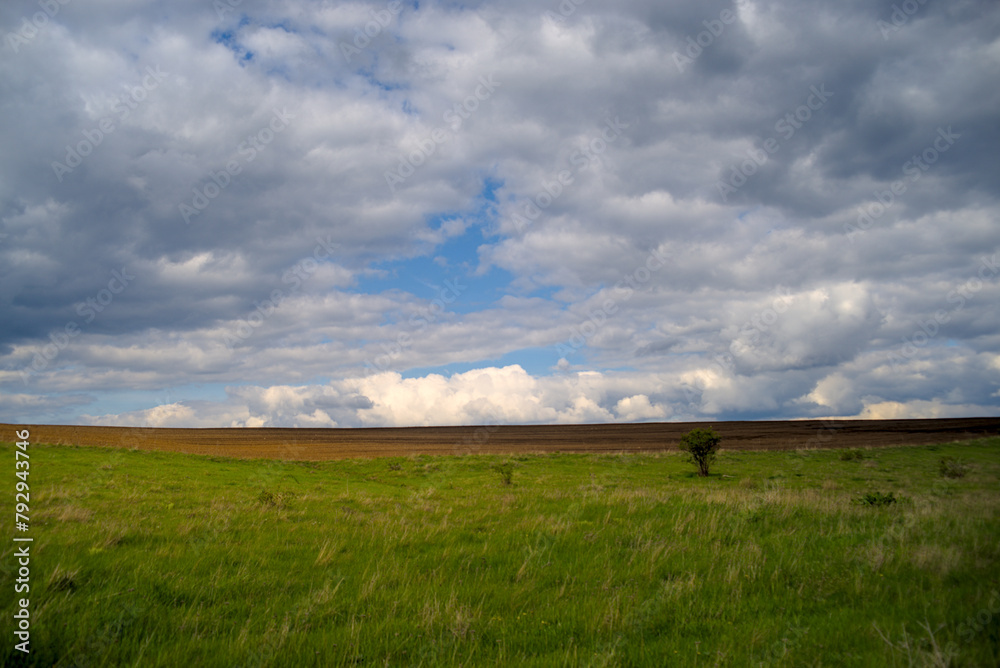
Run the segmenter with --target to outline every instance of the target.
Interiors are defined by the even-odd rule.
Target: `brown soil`
[[[710,427],[722,436],[722,449],[740,450],[874,447],[938,443],[1000,435],[1000,418],[961,418],[955,419],[901,420],[770,421],[575,425],[553,426],[436,427],[341,429],[288,429],[280,428],[240,429],[181,429],[0,424],[0,441],[13,441],[17,430],[29,429],[31,443],[42,443],[131,448],[244,458],[263,458],[293,460],[324,460],[360,457],[485,453],[498,454],[536,452],[649,452],[675,449],[682,434],[695,427]]]

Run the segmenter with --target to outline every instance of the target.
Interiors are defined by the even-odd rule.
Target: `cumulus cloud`
[[[668,409],[661,405],[652,405],[648,397],[643,394],[639,394],[619,400],[615,406],[615,411],[622,420],[631,422],[655,419],[663,419],[669,415]]]
[[[767,303],[743,306],[741,316],[746,318],[735,333],[730,349],[737,369],[745,373],[835,365],[852,359],[870,340],[880,325],[881,317],[868,290],[858,285],[831,285],[795,295],[781,295]]]
[[[973,405],[949,404],[939,400],[933,401],[912,401],[908,402],[886,401],[867,404],[858,416],[863,419],[922,419],[956,417],[962,417],[982,411],[982,407]],[[997,411],[991,411],[992,415],[997,415]]]

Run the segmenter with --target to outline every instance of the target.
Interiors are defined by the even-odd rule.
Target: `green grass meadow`
[[[130,450],[30,445],[31,654],[15,651],[11,633],[0,651],[4,666],[110,667],[283,666],[1000,666],[1000,438],[932,446],[845,451],[721,452],[708,478],[700,478],[681,452],[652,455],[552,455],[417,457],[301,463],[238,460]],[[0,556],[5,588],[3,616],[11,630],[17,562],[9,538]],[[4,535],[14,536],[14,446],[0,445],[9,469]],[[870,492],[892,493],[895,503],[869,507],[858,500]],[[494,465],[512,463],[512,485],[505,485]],[[948,478],[939,468],[944,457],[958,476]]]

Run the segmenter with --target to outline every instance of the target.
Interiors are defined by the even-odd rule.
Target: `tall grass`
[[[1000,438],[968,443],[865,451],[863,461],[828,450],[775,453],[721,452],[709,478],[699,478],[679,454],[424,457],[308,463],[244,461],[174,454],[32,445],[32,654],[24,658],[9,641],[0,651],[6,665],[64,666],[652,665],[790,665],[886,666],[1000,664]],[[941,476],[939,461],[959,457],[967,469],[963,478]],[[875,491],[894,494],[896,504],[868,508],[858,500]],[[0,567],[11,580],[15,561],[9,544],[0,556]],[[501,462],[517,463],[510,486],[494,468]],[[13,601],[6,602],[2,614],[12,620]],[[13,534],[12,517],[4,516],[4,527]],[[13,462],[10,444],[1,450]]]

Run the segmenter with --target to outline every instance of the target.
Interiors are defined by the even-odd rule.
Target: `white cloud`
[[[615,411],[622,420],[630,422],[654,419],[663,419],[669,416],[669,412],[667,408],[661,405],[652,405],[648,397],[643,394],[639,394],[619,400],[615,406]]]
[[[748,308],[739,308],[740,325],[731,325],[725,332],[734,331],[730,350],[735,359],[735,366],[742,371],[769,371],[833,365],[851,360],[869,342],[882,322],[868,287],[857,284],[838,284],[794,295],[779,296]]]
[[[867,404],[857,417],[861,419],[922,419],[977,416],[986,416],[987,412],[997,416],[998,412],[995,407],[991,409],[982,406],[946,404],[939,400],[933,401],[911,401],[907,402],[885,401]]]

